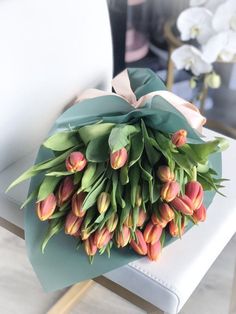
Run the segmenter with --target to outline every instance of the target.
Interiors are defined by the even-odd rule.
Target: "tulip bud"
[[[56,208],[57,203],[56,202],[56,198],[53,193],[51,193],[43,200],[36,203],[37,208],[37,212],[38,218],[42,221],[44,221],[50,218],[54,212]]]
[[[163,229],[160,227],[161,226],[155,225],[151,222],[149,222],[146,227],[144,231],[144,239],[146,243],[150,243],[152,244],[156,242],[160,239],[162,232]]]
[[[203,201],[203,196],[204,192],[201,184],[197,181],[190,181],[192,182],[188,182],[185,186],[185,193],[192,201],[194,208],[195,209],[199,208],[201,205]]]
[[[202,204],[199,208],[195,210],[192,217],[196,223],[198,222],[202,222],[206,220],[206,209],[204,205]]]
[[[129,214],[126,219],[125,218],[124,225],[125,225],[129,228],[133,228],[133,213],[132,209],[129,213]]]
[[[142,227],[144,223],[145,222],[147,217],[147,213],[145,212],[143,208],[142,208],[139,210],[139,214],[137,223],[137,227]]]
[[[141,189],[140,185],[139,187],[138,185],[137,190],[135,204],[137,207],[140,207],[142,204]]]
[[[86,196],[86,193],[82,192],[78,193],[80,194],[75,193],[72,199],[72,211],[75,216],[79,217],[83,217],[85,215],[86,211],[84,210],[83,209],[82,205]]]
[[[183,129],[182,129],[178,131],[173,134],[171,139],[173,144],[177,147],[179,147],[183,146],[186,142],[187,138],[186,139],[187,135],[187,131]]]
[[[116,241],[118,249],[120,247],[124,247],[129,243],[130,237],[130,230],[127,226],[123,225],[121,231],[117,231],[116,234]]]
[[[94,241],[93,236],[91,236],[85,240],[84,243],[84,247],[85,251],[88,256],[94,256],[96,254],[97,250],[97,246],[95,245],[93,239]]]
[[[137,229],[135,232],[136,238],[136,240],[132,239],[130,243],[130,244],[134,251],[141,255],[146,255],[147,253],[147,245],[144,239],[143,235],[141,231]]]
[[[75,216],[72,211],[67,215],[65,223],[65,233],[69,235],[78,235],[78,233],[80,229],[80,227],[83,221],[83,218]]]
[[[157,225],[161,227],[161,228],[165,228],[168,222],[162,219],[164,218],[161,217],[156,215],[158,214],[154,213],[153,213],[151,217],[151,220],[154,225]]]
[[[182,196],[176,197],[170,204],[177,210],[186,215],[192,215],[194,210],[194,206],[191,200],[188,196],[184,195]]]
[[[102,192],[99,196],[97,200],[97,207],[100,214],[101,214],[105,212],[106,212],[110,204],[110,194],[106,192]]]
[[[171,222],[172,218],[173,220],[175,215],[174,212],[171,208],[167,203],[162,203],[159,208],[161,214],[161,218],[165,221],[169,222],[170,220]]]
[[[162,247],[161,248],[161,243],[162,242],[158,241],[152,244],[148,244],[147,247],[147,253],[149,260],[154,261],[156,261],[160,255]]]
[[[87,163],[87,161],[84,156],[81,152],[73,152],[67,157],[66,162],[66,167],[67,171],[72,172],[77,172],[82,171],[85,167]]]
[[[71,196],[74,190],[74,188],[73,179],[69,176],[62,181],[59,187],[57,194],[57,200],[58,206],[60,206],[68,200]]]
[[[91,231],[90,231],[87,229],[81,229],[81,239],[84,240],[88,239],[90,237]]]
[[[175,180],[175,176],[174,174],[168,166],[160,166],[157,171],[157,175],[160,180],[165,183],[168,182],[173,181]]]
[[[127,151],[125,147],[124,147],[119,150],[115,152],[110,154],[110,163],[112,168],[116,170],[117,169],[122,168],[125,164],[127,160],[128,156],[128,155]]]
[[[178,182],[174,181],[169,182],[165,183],[161,189],[161,190],[160,194],[163,201],[169,202],[173,200],[178,194],[180,190],[180,188]]]
[[[118,217],[117,213],[113,213],[107,221],[106,223],[106,227],[111,234],[116,228],[118,223]]]
[[[170,221],[168,227],[169,225],[169,231],[172,237],[176,237],[180,236],[180,238],[183,234],[185,229],[185,225],[184,220],[183,218],[181,224],[181,228],[179,231],[178,225],[173,221],[175,220]]]
[[[103,248],[102,247],[106,246],[111,239],[112,235],[108,230],[106,227],[100,230],[97,230],[94,235],[94,243],[97,247],[99,249]]]

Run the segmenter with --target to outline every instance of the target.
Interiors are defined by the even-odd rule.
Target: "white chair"
[[[49,1],[43,0],[13,0],[0,2],[0,41],[2,45],[0,52],[0,89],[1,119],[0,146],[1,150],[0,161],[0,225],[19,236],[24,237],[23,212],[19,210],[19,206],[26,196],[28,185],[24,184],[11,191],[8,195],[4,195],[5,187],[32,163],[37,149],[55,119],[69,101],[73,99],[80,91],[88,87],[108,88],[112,72],[111,45],[108,15],[105,1],[53,0]],[[94,280],[105,286],[151,313],[178,313],[214,261],[236,231],[236,198],[235,194],[236,178],[235,161],[236,141],[230,140],[231,147],[223,155],[223,176],[230,179],[225,190],[226,198],[217,195],[208,210],[207,221],[186,233],[181,241],[177,241],[165,248],[159,261],[152,263],[143,258],[106,274]],[[92,280],[72,286],[48,313],[58,314],[66,313],[81,298],[82,294],[90,285]],[[210,136],[218,134],[204,129],[205,134]],[[235,305],[232,300],[232,311]]]

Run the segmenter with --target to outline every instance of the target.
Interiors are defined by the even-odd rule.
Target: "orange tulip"
[[[183,129],[179,130],[173,134],[171,139],[173,144],[177,147],[181,147],[182,146],[186,143],[187,137],[187,131]]]
[[[144,233],[144,239],[146,243],[150,243],[152,244],[156,242],[160,239],[162,232],[163,229],[160,226],[156,225],[155,225],[151,222],[149,222],[145,228]]]
[[[97,200],[97,208],[100,214],[106,212],[109,207],[111,201],[110,196],[110,194],[106,192],[102,192],[99,196]]]
[[[78,235],[78,233],[80,230],[81,225],[83,221],[83,219],[82,217],[78,217],[74,215],[72,211],[67,215],[65,223],[65,233],[69,235]]]
[[[193,217],[193,218],[196,223],[199,222],[204,222],[206,219],[206,207],[202,204],[199,208],[195,210],[192,217]]]
[[[128,244],[130,239],[130,234],[131,236],[129,228],[125,225],[123,225],[122,229],[116,232],[116,241],[118,249],[120,247],[124,247]]]
[[[158,214],[154,213],[153,213],[151,217],[151,220],[154,225],[157,225],[161,227],[161,228],[165,228],[168,222],[161,217],[156,215]]]
[[[66,162],[66,167],[67,171],[75,173],[76,172],[82,171],[85,167],[87,163],[87,161],[84,156],[81,152],[73,152],[67,157]]]
[[[111,239],[112,235],[108,230],[106,227],[100,230],[97,230],[94,235],[94,244],[98,247],[96,248],[100,249],[106,245],[108,244],[108,243]]]
[[[175,176],[174,174],[168,166],[160,166],[157,171],[157,175],[160,180],[165,183],[168,182],[173,181],[175,180]]]
[[[75,216],[79,217],[83,217],[85,215],[86,211],[84,210],[82,205],[84,201],[87,194],[83,192],[78,193],[80,194],[75,193],[73,196],[72,201],[72,212],[73,212]]]
[[[143,235],[141,231],[137,229],[135,232],[136,238],[136,240],[132,239],[130,243],[130,244],[134,251],[140,255],[146,255],[147,253],[147,245],[144,239]]]
[[[191,200],[187,195],[184,195],[182,196],[177,197],[173,200],[172,200],[170,204],[178,211],[179,211],[186,215],[192,215],[194,210],[194,206]]]
[[[62,206],[71,196],[74,190],[73,178],[72,180],[71,176],[68,176],[62,181],[57,192],[57,200],[58,206]]]
[[[163,203],[159,206],[160,214],[161,214],[161,218],[165,221],[169,222],[170,220],[171,222],[172,218],[173,220],[175,215],[174,212],[171,208],[167,203]]]
[[[180,190],[180,188],[178,182],[174,181],[169,182],[165,183],[161,189],[161,190],[160,194],[163,201],[169,202],[173,200],[178,194]]]
[[[37,208],[37,212],[38,218],[42,221],[44,221],[50,218],[54,212],[57,204],[55,195],[52,193],[45,198],[45,199],[41,201],[36,203]]]
[[[110,163],[112,168],[116,170],[117,169],[122,168],[125,164],[128,158],[128,154],[126,148],[124,147],[119,150],[115,152],[110,154]]]
[[[169,225],[169,231],[172,237],[176,237],[180,236],[180,238],[183,234],[185,229],[184,218],[181,223],[181,228],[179,231],[178,225],[173,221],[175,220],[170,221],[168,227]]]
[[[161,248],[161,244],[160,241],[158,241],[152,244],[151,243],[147,245],[147,253],[149,260],[154,261],[156,261],[160,255],[162,247]]]
[[[188,182],[185,186],[185,194],[191,199],[194,206],[194,209],[196,209],[200,207],[203,201],[203,195],[204,193],[202,185],[197,181],[190,181],[192,182]]]
[[[94,243],[94,241],[93,236],[91,236],[85,240],[84,243],[84,247],[85,251],[88,256],[93,256],[95,255],[97,251],[97,247]]]

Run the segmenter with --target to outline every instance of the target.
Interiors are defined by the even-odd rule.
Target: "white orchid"
[[[219,5],[213,17],[212,21],[212,25],[215,30],[219,32],[224,31],[231,30],[236,31],[236,1],[234,0],[229,0],[223,3],[224,4]]]
[[[211,12],[205,8],[201,7],[193,7],[185,10],[180,14],[177,20],[177,26],[180,32],[182,41],[185,41],[196,38],[200,44],[201,44],[205,43],[214,32],[212,26],[211,22],[212,20],[212,12]]]
[[[191,45],[184,45],[174,50],[171,57],[175,65],[178,70],[182,69],[189,70],[195,75],[198,76],[201,74],[208,73],[212,71],[212,65],[203,59],[201,51]]]
[[[215,11],[219,5],[225,1],[226,0],[190,0],[190,6],[203,6],[208,9],[212,12],[216,12]]]
[[[207,43],[202,47],[203,55],[203,59],[207,62],[211,63],[217,61],[215,60],[219,59],[223,61],[228,62],[232,61],[235,57],[236,53],[236,32],[230,31],[225,31],[220,33],[219,33],[209,39]]]

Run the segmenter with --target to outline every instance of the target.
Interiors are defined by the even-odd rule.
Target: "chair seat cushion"
[[[182,240],[175,241],[164,249],[160,258],[157,262],[149,262],[146,258],[142,258],[125,266],[105,274],[104,276],[153,304],[167,313],[178,313],[217,257],[221,252],[236,231],[236,196],[235,192],[236,180],[236,170],[234,166],[235,153],[236,149],[236,141],[230,140],[230,147],[227,151],[223,153],[223,177],[231,180],[227,182],[225,190],[226,198],[216,194],[213,202],[208,209],[206,222],[194,227],[183,236]],[[20,205],[15,205],[22,203],[26,196],[28,184],[20,185],[5,196],[4,191],[8,184],[33,163],[35,153],[21,160],[9,167],[0,174],[0,216],[17,225],[23,227],[23,212],[18,209]],[[205,130],[205,133],[210,136],[219,136],[219,134]]]

